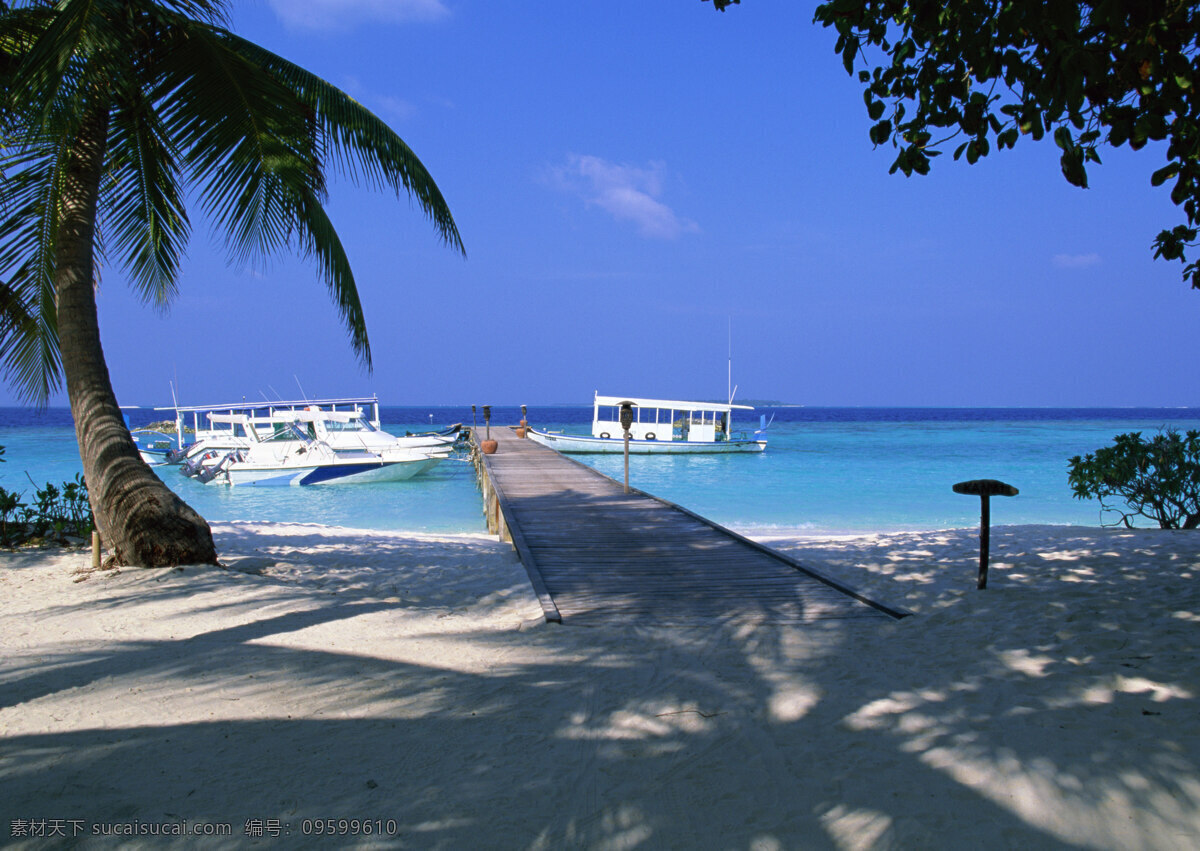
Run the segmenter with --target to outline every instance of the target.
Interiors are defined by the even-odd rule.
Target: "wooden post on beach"
[[[979,571],[977,583],[977,589],[986,589],[990,541],[990,497],[994,495],[1015,496],[1020,492],[1013,486],[997,480],[985,479],[962,482],[953,485],[953,491],[960,494],[977,495],[981,498],[981,522]]]
[[[92,547],[91,557],[93,570],[98,570],[101,565],[101,544],[99,531],[93,528],[91,537]]]

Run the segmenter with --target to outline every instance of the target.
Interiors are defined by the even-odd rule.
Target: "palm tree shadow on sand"
[[[553,626],[478,630],[470,613],[400,606],[361,592],[344,597],[270,575],[218,578],[272,592],[222,613],[234,623],[180,639],[130,640],[4,670],[2,712],[36,711],[39,702],[61,699],[78,714],[97,709],[104,723],[67,718],[64,732],[6,736],[0,744],[0,799],[10,820],[48,811],[91,822],[192,820],[230,823],[239,837],[247,820],[277,819],[300,839],[305,819],[392,819],[399,833],[372,841],[419,847],[741,847],[870,848],[963,847],[1162,847],[1199,834],[1200,804],[1194,724],[1199,686],[1191,658],[1198,618],[1197,594],[1165,601],[1142,593],[1123,565],[1096,550],[1077,557],[1097,578],[1095,588],[1050,605],[1019,585],[970,596],[899,623],[843,622],[779,627],[736,618],[701,626]],[[142,606],[185,602],[190,581],[138,586]],[[218,699],[228,710],[209,720],[187,716],[188,696]],[[135,710],[158,705],[161,721],[122,725],[111,700]],[[416,615],[428,618],[429,631],[393,641],[386,630]],[[1010,550],[1005,558],[1017,568],[1040,557]],[[934,554],[911,557],[915,566],[939,561]],[[269,710],[239,711],[242,700]]]

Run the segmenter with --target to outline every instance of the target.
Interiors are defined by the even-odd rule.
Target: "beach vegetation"
[[[101,347],[96,301],[99,265],[121,272],[146,305],[165,311],[175,296],[191,225],[189,199],[226,239],[231,262],[242,264],[281,251],[294,251],[316,263],[364,370],[372,367],[366,323],[348,256],[324,207],[332,173],[415,200],[440,240],[461,253],[462,243],[448,206],[426,168],[398,135],[366,108],[329,83],[227,29],[229,0],[0,0],[0,358],[6,379],[26,401],[42,405],[65,384],[94,515],[114,564],[157,566],[217,561],[209,526],[144,464],[121,416]]]
[[[1087,188],[1089,165],[1100,164],[1102,147],[1140,149],[1150,146],[1165,159],[1148,177],[1153,186],[1169,186],[1171,202],[1182,208],[1183,222],[1160,232],[1153,240],[1154,256],[1184,263],[1184,280],[1200,289],[1200,262],[1187,262],[1187,251],[1200,243],[1200,5],[1179,0],[1060,0],[911,0],[886,3],[875,0],[831,0],[816,5],[815,21],[836,31],[835,53],[862,86],[871,142],[895,149],[891,173],[927,175],[933,159],[945,153],[971,163],[1014,146],[1022,139],[1051,139],[1058,148],[1062,174],[1071,185]],[[741,0],[711,0],[722,11]]]
[[[1077,499],[1098,498],[1103,512],[1119,515],[1111,525],[1123,524],[1127,528],[1133,528],[1133,519],[1140,516],[1154,521],[1163,529],[1195,529],[1200,526],[1200,431],[1192,430],[1183,433],[1168,427],[1147,439],[1139,431],[1117,435],[1112,445],[1069,460],[1069,483]]]
[[[24,494],[0,487],[0,547],[14,547],[46,542],[61,544],[84,541],[89,537],[94,527],[85,480],[77,473],[74,480],[57,485],[46,483],[40,487],[35,484],[35,496],[31,503],[24,502]]]

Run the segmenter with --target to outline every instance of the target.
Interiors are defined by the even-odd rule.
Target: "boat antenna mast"
[[[728,319],[729,326],[728,331],[728,349],[727,372],[727,391],[728,397],[727,404],[731,405],[737,388],[736,386],[732,385],[732,355],[731,316]]]
[[[182,413],[180,412],[174,382],[169,382],[172,396],[172,400],[176,415],[176,448],[182,448],[183,444],[183,424]]]

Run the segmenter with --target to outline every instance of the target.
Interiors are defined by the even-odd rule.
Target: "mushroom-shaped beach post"
[[[986,589],[989,552],[990,524],[990,497],[994,495],[1014,496],[1019,493],[1017,488],[1001,481],[992,479],[983,479],[961,482],[953,485],[953,491],[960,494],[980,496],[981,500],[980,564],[977,589]]]

